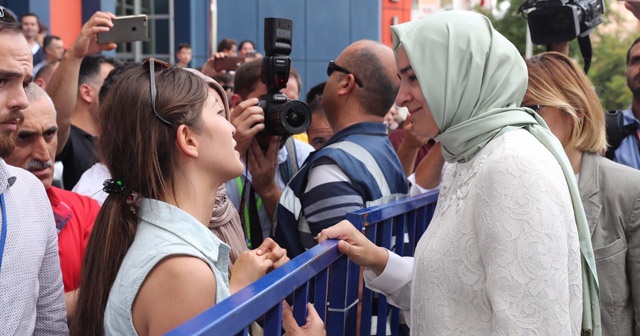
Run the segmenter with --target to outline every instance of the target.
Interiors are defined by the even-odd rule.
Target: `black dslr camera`
[[[519,7],[519,12],[527,19],[531,35],[532,42],[535,44],[549,44],[570,41],[577,37],[584,37],[590,33],[592,29],[603,21],[604,8],[604,4],[603,0],[527,0]]]
[[[301,101],[288,99],[280,90],[286,87],[288,81],[291,61],[290,57],[292,36],[292,20],[277,18],[265,18],[264,36],[265,48],[265,56],[262,61],[261,70],[262,81],[267,87],[267,94],[261,97],[258,105],[264,110],[265,122],[265,128],[263,132],[267,135],[280,136],[287,136],[304,132],[308,129],[311,121],[311,113],[307,104]]]

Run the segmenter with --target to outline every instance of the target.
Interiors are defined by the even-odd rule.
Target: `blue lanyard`
[[[5,244],[7,232],[7,224],[6,207],[4,198],[4,194],[0,194],[0,202],[2,213],[2,225],[0,237],[0,269],[2,265],[2,259],[4,251]]]

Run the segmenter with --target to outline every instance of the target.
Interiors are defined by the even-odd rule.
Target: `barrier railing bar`
[[[188,335],[234,335],[242,331],[247,325],[245,321],[254,321],[264,314],[254,307],[274,306],[278,304],[296,288],[300,286],[343,255],[337,249],[337,240],[328,240],[312,248],[305,253],[266,275],[252,284],[243,289],[166,334],[171,336]]]

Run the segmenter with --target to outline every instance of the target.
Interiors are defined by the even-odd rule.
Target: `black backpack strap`
[[[624,117],[622,111],[617,110],[606,111],[606,132],[608,144],[609,145],[606,152],[606,157],[612,160],[614,159],[615,152],[625,138],[634,133],[638,130],[638,123],[633,123],[628,125],[624,125]]]

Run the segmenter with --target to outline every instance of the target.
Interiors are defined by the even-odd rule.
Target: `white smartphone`
[[[146,41],[148,38],[148,27],[147,22],[148,20],[147,15],[137,15],[117,17],[111,21],[113,22],[113,27],[107,32],[97,34],[97,40],[98,44],[117,43],[139,41]]]

